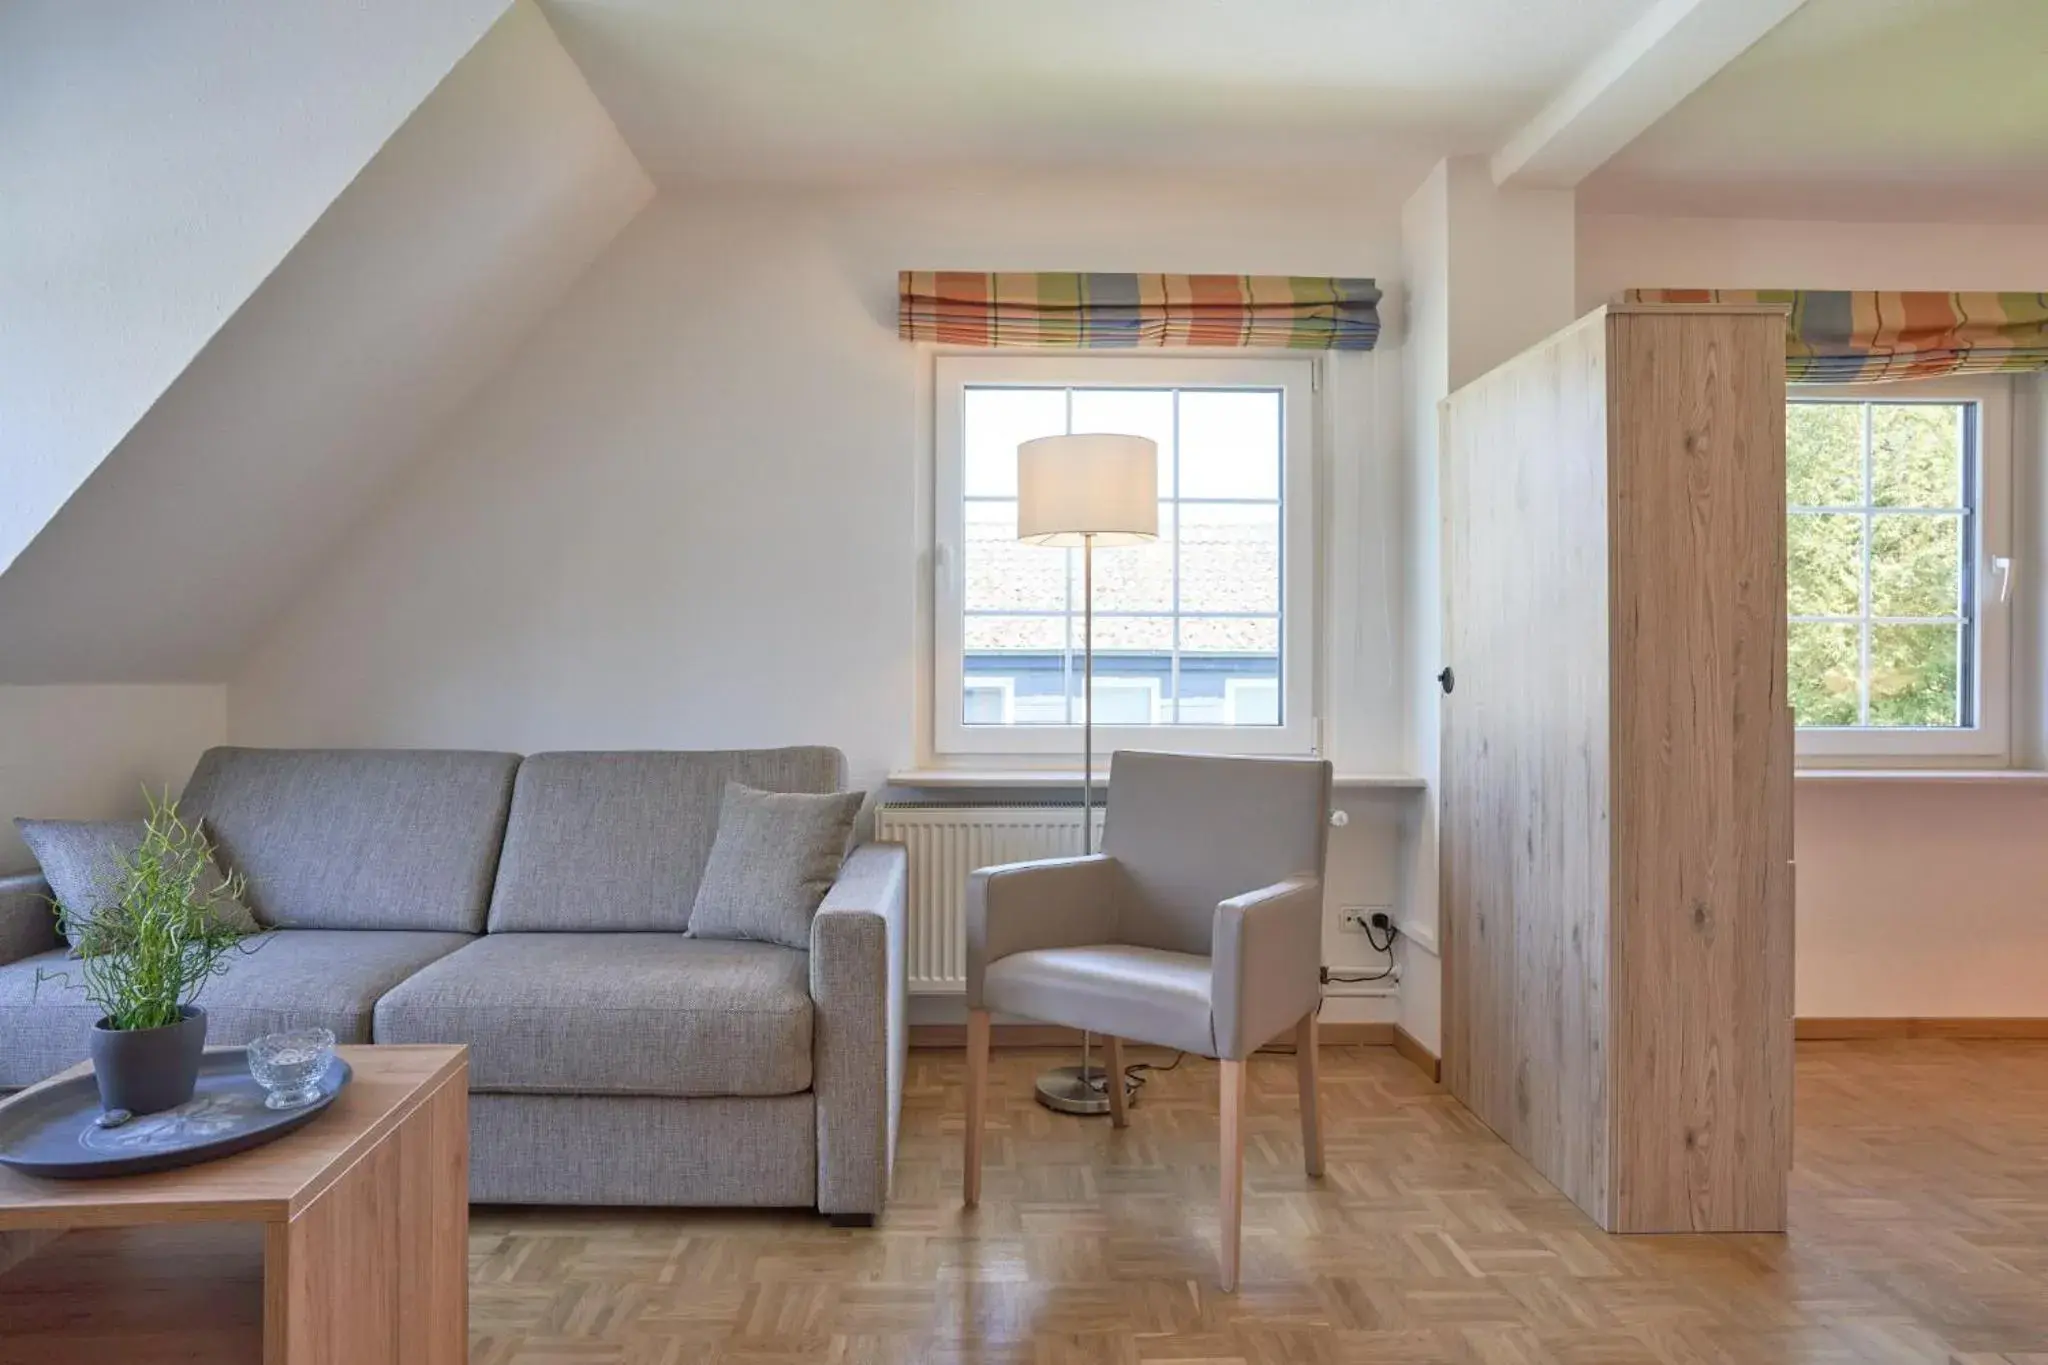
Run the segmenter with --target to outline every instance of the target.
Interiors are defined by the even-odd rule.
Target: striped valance
[[[1733,302],[1787,304],[1791,309],[1787,339],[1787,379],[1794,382],[1873,382],[1965,373],[2048,369],[2048,293],[1969,292],[1963,293],[1765,290],[1644,289],[1627,291],[1626,300],[1653,303]]]
[[[1370,278],[1162,274],[905,271],[899,279],[899,333],[906,339],[966,346],[1002,348],[1275,347],[1369,351],[1378,339],[1380,291]]]

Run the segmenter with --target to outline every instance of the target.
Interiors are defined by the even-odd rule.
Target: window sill
[[[1951,785],[2048,785],[2048,770],[2026,769],[1954,769],[1932,768],[1904,769],[1806,768],[1795,770],[1795,783],[1802,785],[1901,784]]]
[[[988,769],[917,768],[890,772],[886,780],[890,786],[933,789],[986,789],[1033,790],[1079,786],[1081,779],[1080,769]],[[1405,774],[1335,774],[1334,786],[1341,789],[1425,790],[1428,782],[1422,776]],[[1108,769],[1097,769],[1093,784],[1100,786],[1108,782]]]

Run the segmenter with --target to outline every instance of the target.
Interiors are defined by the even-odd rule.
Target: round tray
[[[120,1127],[105,1129],[96,1125],[102,1110],[95,1078],[89,1073],[20,1096],[0,1106],[0,1165],[45,1178],[91,1178],[161,1171],[215,1159],[270,1142],[308,1123],[330,1104],[353,1074],[345,1061],[335,1057],[318,1086],[319,1096],[305,1105],[286,1110],[267,1109],[264,1089],[249,1075],[245,1048],[222,1048],[205,1052],[194,1099],[174,1109],[138,1116]]]

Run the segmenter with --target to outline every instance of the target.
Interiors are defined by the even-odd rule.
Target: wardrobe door
[[[1442,700],[1440,821],[1444,1080],[1454,1094],[1596,1220],[1608,1218],[1607,1009],[1609,666],[1606,319],[1598,312],[1462,389],[1445,402],[1441,473],[1445,658],[1455,684]]]

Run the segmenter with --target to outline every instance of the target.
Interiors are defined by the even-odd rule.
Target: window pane
[[[1954,616],[1961,611],[1961,516],[1905,515],[1876,515],[1871,522],[1871,611],[1878,616]]]
[[[1014,697],[1012,680],[1008,678],[968,674],[965,685],[964,723],[970,725],[1004,725],[1012,722]]]
[[[1076,433],[1112,433],[1137,435],[1151,438],[1159,448],[1158,493],[1163,497],[1172,496],[1174,422],[1173,393],[1170,389],[1130,390],[1100,389],[1075,389],[1072,395],[1072,431]]]
[[[1093,621],[1097,674],[1102,674],[1107,669],[1114,672],[1114,661],[1105,661],[1105,653],[1134,652],[1169,654],[1173,646],[1173,619],[1169,616],[1127,617],[1106,617],[1098,614]],[[1081,644],[1082,621],[1077,613],[1075,620],[1074,634],[1077,652]],[[1080,668],[1078,652],[1075,667]]]
[[[1016,503],[1012,501],[969,501],[965,508],[965,604],[967,611],[1064,611],[1067,605],[1067,563],[1070,555],[1065,550],[1025,544],[1016,540]]]
[[[1280,497],[1281,431],[1280,393],[1272,391],[1185,391],[1180,392],[1179,449],[1180,493],[1181,497],[1275,499]]]
[[[1173,609],[1174,503],[1161,503],[1158,510],[1159,538],[1146,543],[1097,549],[1094,558],[1095,610],[1169,612]],[[1082,605],[1084,584],[1082,556],[1078,551],[1071,556],[1073,601],[1077,610]]]
[[[1859,723],[1860,630],[1856,625],[1793,622],[1789,627],[1788,646],[1789,693],[1796,724],[1803,726],[1851,726]]]
[[[1871,405],[1873,503],[1882,507],[1955,507],[1963,505],[1963,441],[1962,406],[1951,404]]]
[[[1791,403],[1787,412],[1788,502],[1793,506],[1849,506],[1862,504],[1862,445],[1863,417],[1861,404]]]
[[[1863,518],[1854,515],[1793,513],[1788,520],[1788,600],[1790,613],[1795,616],[1854,616],[1861,612],[1861,586]]]
[[[1872,631],[1869,723],[1873,726],[1953,727],[1960,724],[1959,626],[1946,625],[1873,626]]]
[[[1169,723],[1170,717],[1165,693],[1166,677],[1106,676],[1098,670],[1093,687],[1094,703],[1093,721],[1097,725],[1148,725]],[[1078,701],[1074,704],[1077,719],[1081,713]]]
[[[971,653],[987,651],[1050,651],[1057,653],[1066,647],[1068,636],[1067,619],[1062,616],[985,616],[969,615],[964,622],[964,647]]]
[[[1279,681],[1276,659],[1270,671],[1261,676],[1248,675],[1229,679],[1226,684],[1225,711],[1227,723],[1241,725],[1277,725],[1281,722]]]
[[[1277,724],[1279,707],[1279,619],[1269,618],[1191,618],[1181,621],[1180,723],[1200,725]]]
[[[1171,722],[1172,617],[1095,617],[1094,699],[1096,724],[1160,724]],[[1070,691],[1074,698],[1072,713],[1077,724],[1083,716],[1079,697],[1085,664],[1078,651],[1072,661]],[[1080,622],[1075,627],[1078,644]]]
[[[1016,448],[1022,441],[1066,432],[1066,396],[1064,388],[968,388],[964,394],[964,493],[968,496],[1014,497],[1016,493]]]
[[[1280,511],[1275,505],[1183,504],[1179,516],[1180,572],[1180,609],[1189,612],[1278,612],[1280,603]]]
[[[1190,618],[1182,620],[1180,630],[1180,648],[1184,657],[1210,654],[1229,655],[1271,655],[1277,659],[1279,648],[1279,619],[1274,617],[1258,618]]]
[[[962,720],[968,724],[1005,723],[986,719],[993,712],[1008,711],[1008,723],[1022,725],[1067,723],[1063,665],[1068,639],[1068,624],[1064,616],[992,617],[969,615],[964,622],[965,666],[962,701]]]

